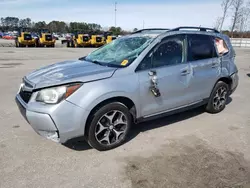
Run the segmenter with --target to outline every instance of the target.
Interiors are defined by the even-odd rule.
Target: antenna
[[[117,6],[117,2],[115,2],[115,28],[116,26],[116,18]]]

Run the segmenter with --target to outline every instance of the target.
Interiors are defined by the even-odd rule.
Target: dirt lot
[[[89,53],[92,49],[68,49],[64,48],[46,49],[30,49],[0,48],[0,86],[1,90],[0,109],[0,188],[19,187],[30,188],[47,187],[74,187],[99,188],[108,187],[135,188],[144,187],[149,188],[176,187],[191,188],[216,187],[250,187],[250,181],[250,62],[250,50],[237,49],[237,62],[240,78],[240,85],[228,102],[226,109],[218,115],[205,114],[201,108],[169,117],[137,125],[133,128],[130,138],[126,144],[116,149],[106,152],[99,152],[91,148],[83,141],[74,142],[64,146],[44,139],[37,135],[21,116],[14,102],[14,98],[23,75],[39,67],[63,60],[74,59]]]

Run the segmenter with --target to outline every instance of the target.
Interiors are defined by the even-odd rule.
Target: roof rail
[[[171,29],[165,28],[148,28],[146,29],[142,29],[131,33],[134,34],[135,34],[150,31],[148,32],[153,31],[160,31],[165,32],[163,31],[168,31]]]
[[[197,29],[201,31],[206,31],[204,32],[212,31],[216,33],[221,33],[217,30],[212,28],[199,27],[195,27],[191,26],[192,27],[188,26],[184,26],[182,27],[178,27],[171,30],[169,31],[178,31],[182,29]]]

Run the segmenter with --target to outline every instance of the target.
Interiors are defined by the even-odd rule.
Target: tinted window
[[[31,40],[32,39],[31,34],[24,34],[24,40]]]
[[[204,35],[188,35],[188,61],[194,61],[199,60],[212,58],[217,56],[216,53],[215,49],[214,44],[210,36]]]
[[[169,37],[164,40],[156,50],[153,55],[153,57],[152,61],[153,67],[157,67],[164,66],[179,64],[183,62],[183,60],[184,54],[183,56],[184,48],[184,37],[182,36],[177,36],[173,37]]]

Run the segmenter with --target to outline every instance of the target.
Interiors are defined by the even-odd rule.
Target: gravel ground
[[[102,152],[92,149],[83,141],[77,141],[64,145],[56,144],[37,135],[21,116],[14,102],[14,98],[22,77],[29,72],[39,67],[63,60],[74,59],[87,54],[94,49],[69,49],[65,48],[45,49],[32,49],[0,48],[0,86],[1,90],[0,109],[0,188],[7,188],[18,187],[31,188],[46,187],[50,188],[57,187],[115,188],[144,187],[148,188],[175,187],[191,188],[216,187],[250,187],[250,86],[250,50],[237,49],[237,64],[239,69],[240,83],[237,90],[231,97],[225,110],[219,114],[213,115],[206,113],[201,108],[179,114],[137,125],[133,129],[127,143],[120,147],[110,151]]]

